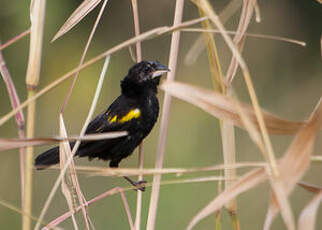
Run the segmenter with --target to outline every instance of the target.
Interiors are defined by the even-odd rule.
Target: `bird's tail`
[[[39,170],[44,169],[52,165],[59,163],[59,148],[57,147],[53,147],[55,148],[50,149],[43,153],[37,156],[37,157],[35,160],[35,167]]]

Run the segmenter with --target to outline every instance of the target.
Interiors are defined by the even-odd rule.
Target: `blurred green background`
[[[249,28],[249,32],[289,37],[305,41],[307,46],[303,47],[283,42],[264,39],[247,38],[243,55],[249,67],[261,106],[269,111],[288,119],[296,120],[306,119],[318,101],[322,91],[322,76],[320,46],[322,6],[316,1],[271,0],[273,1],[259,1],[262,19],[260,24],[253,19]],[[199,109],[187,103],[174,99],[172,104],[164,167],[200,167],[223,163],[220,134],[217,120]],[[76,67],[99,9],[94,10],[72,30],[54,43],[50,43],[51,39],[81,1],[47,1],[44,45],[39,90],[75,67]],[[156,229],[184,229],[195,214],[217,195],[217,182],[208,182],[182,185],[163,185],[161,190]],[[130,1],[118,1],[110,0],[108,4],[88,52],[87,59],[96,55],[133,36],[134,32]],[[65,121],[69,134],[78,134],[88,111],[94,92],[102,65],[102,61],[82,71],[64,115]],[[37,100],[36,137],[58,135],[58,114],[71,81],[69,80]],[[265,183],[239,196],[238,200],[241,229],[261,229],[265,219],[269,198],[269,185]],[[182,33],[176,80],[207,88],[212,88],[206,51],[201,55],[193,65],[189,66],[184,65],[183,61],[189,49],[198,35],[197,33]],[[29,28],[29,1],[1,0],[0,15],[0,39],[4,42]],[[119,195],[114,195],[98,202],[89,207],[89,214],[97,229],[129,229],[126,215]],[[0,161],[0,198],[20,208],[20,187],[18,150],[1,152]],[[126,48],[112,56],[107,75],[97,108],[96,114],[105,109],[120,92],[119,83],[133,63]],[[3,51],[4,56],[21,100],[26,100],[25,76],[28,58],[29,38],[24,38]],[[155,27],[172,24],[175,4],[173,0],[152,1],[148,0],[139,0],[141,31],[146,31]],[[33,215],[38,216],[57,176],[57,170],[34,171],[33,204]],[[85,175],[79,175],[81,188],[86,198],[90,199],[116,186],[127,186],[123,179],[106,177],[89,177]],[[143,42],[143,58],[147,60],[157,60],[167,65],[171,37],[167,35]],[[262,157],[244,130],[236,129],[237,161],[263,161]],[[154,167],[155,155],[159,129],[159,122],[144,143],[144,165],[148,168]],[[21,229],[20,214],[0,206],[0,229]],[[296,217],[313,195],[297,187],[290,197],[293,209]],[[68,209],[65,200],[59,190],[44,220],[49,221],[64,213]],[[215,35],[223,70],[226,70],[230,60],[230,52],[220,36]],[[272,136],[276,156],[281,156],[291,141],[292,136]],[[321,179],[322,170],[321,164],[313,163],[304,180],[322,186]],[[11,111],[8,95],[3,80],[0,84],[0,117]],[[233,85],[242,101],[249,101],[242,75],[238,72]],[[0,137],[17,137],[16,122],[12,119],[0,128]],[[199,15],[196,8],[191,2],[185,1],[184,20],[195,18]],[[149,187],[143,195],[142,229],[145,228],[150,196]],[[214,229],[215,218],[213,214],[201,222],[195,229]],[[135,218],[136,192],[130,191],[126,193],[133,217]],[[122,162],[120,167],[137,167],[137,151],[132,156]],[[240,11],[225,24],[227,29],[235,30],[238,23]],[[84,165],[106,166],[105,162],[77,159],[77,164]],[[224,212],[222,229],[232,229],[228,215]],[[278,216],[271,229],[285,229],[282,219]],[[220,0],[213,3],[214,8],[218,13],[225,6],[226,1]],[[315,146],[314,154],[322,154],[321,134]],[[72,229],[72,222],[68,219],[61,226],[66,229]],[[317,229],[322,228],[322,210],[318,217]],[[49,146],[35,147],[36,154],[46,150]],[[166,175],[162,180],[171,180],[176,179],[175,175]],[[194,176],[209,175],[217,175],[214,173],[199,173]],[[163,101],[163,94],[161,90],[158,97]],[[240,176],[246,170],[238,170]],[[153,177],[145,177],[150,183]],[[181,178],[189,178],[195,175],[188,175]],[[78,215],[79,223],[82,217]]]

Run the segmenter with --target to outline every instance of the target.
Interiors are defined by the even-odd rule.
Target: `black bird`
[[[121,95],[102,113],[93,119],[87,127],[86,134],[102,133],[116,131],[127,131],[129,135],[118,138],[94,141],[82,141],[75,155],[81,157],[88,157],[90,160],[94,158],[110,161],[109,167],[118,167],[121,160],[131,155],[134,150],[150,132],[157,120],[159,111],[159,105],[157,97],[157,87],[159,84],[161,75],[169,71],[167,67],[157,62],[147,61],[142,61],[131,68],[126,76],[121,82]],[[39,155],[35,160],[35,165],[37,169],[43,169],[55,164],[59,163],[59,148],[55,147]],[[141,190],[144,190],[144,186],[141,185],[144,181],[133,182],[130,178],[125,177],[131,184],[137,187]],[[70,142],[71,149],[76,142]]]

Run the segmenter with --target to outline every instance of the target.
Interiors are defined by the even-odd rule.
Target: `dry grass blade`
[[[306,46],[306,42],[299,40],[294,39],[285,37],[270,35],[261,34],[251,33],[244,33],[245,36],[255,38],[259,38],[273,40],[285,42],[290,43],[301,46]],[[193,28],[185,28],[180,31],[187,32],[204,32],[221,33],[219,30],[215,29],[211,29]],[[231,35],[235,35],[239,33],[236,31],[231,31],[227,30],[226,33]]]
[[[200,88],[186,84],[177,82],[165,82],[161,85],[161,89],[162,89],[173,96],[188,102],[198,107],[212,115],[220,119],[230,121],[235,125],[241,127],[245,127],[236,108],[234,101],[230,97],[214,92],[210,90]],[[274,115],[264,111],[262,111],[268,131],[272,134],[278,134],[282,135],[289,134],[294,134],[300,129],[304,122],[294,122],[282,119]],[[259,126],[253,108],[246,104],[241,103],[242,109],[259,130]]]
[[[299,218],[298,223],[298,230],[313,230],[315,229],[315,225],[317,213],[319,207],[321,202],[322,202],[322,191],[321,191],[314,196],[314,197],[302,211]]]
[[[63,195],[64,195],[67,202],[68,207],[73,212],[76,207],[76,193],[71,174],[71,168],[73,164],[73,161],[72,161],[65,175],[62,180],[62,187],[61,185]],[[70,146],[68,141],[65,141],[60,143],[60,144],[59,150],[60,168],[63,169],[69,156],[71,155],[71,151]],[[63,137],[67,137],[67,133],[65,127],[62,115],[60,115],[60,135]],[[74,229],[79,229],[74,215],[72,215],[72,220],[74,227]]]
[[[86,229],[89,230],[88,214],[85,208],[86,201],[81,191],[78,180],[73,159],[72,159],[67,171],[65,175],[62,180],[62,191],[66,199],[69,209],[74,211],[76,207],[77,201],[76,197],[81,205],[84,221],[86,225]],[[68,159],[72,157],[71,149],[68,141],[60,142],[60,169],[63,170]],[[63,118],[61,113],[59,117],[60,119],[60,133],[62,137],[66,138],[67,134]],[[76,229],[78,229],[76,220],[74,216],[72,216],[74,227]]]
[[[293,190],[296,184],[301,178],[307,170],[309,168],[311,160],[310,159],[316,137],[316,136],[322,125],[322,105],[321,103],[322,99],[320,99],[307,124],[305,124],[295,137],[294,141],[291,144],[285,154],[281,160],[279,165],[280,171],[280,176],[282,184],[287,195]],[[273,192],[271,204],[265,222],[264,229],[268,230],[274,218],[278,212],[281,206],[278,202],[277,198]]]
[[[322,191],[322,187],[321,187],[314,185],[309,184],[304,182],[298,182],[297,185],[301,186],[301,187],[310,192],[314,193],[318,193]]]
[[[84,0],[80,5],[72,14],[67,20],[62,27],[61,27],[52,40],[52,42],[54,41],[66,33],[70,30],[77,24],[90,12],[102,1],[100,0]]]
[[[241,14],[238,26],[237,32],[233,40],[236,46],[239,50],[241,53],[245,42],[245,34],[253,14],[253,8],[254,10],[253,4],[254,3],[250,2],[254,0],[245,0],[247,1],[243,1],[242,13]],[[236,58],[233,56],[227,71],[226,76],[226,81],[229,86],[230,86],[233,79],[237,71],[238,66],[238,62]]]
[[[215,199],[208,203],[208,205],[204,208],[192,219],[187,228],[187,230],[191,230],[196,224],[209,215],[214,212],[215,212],[232,199],[237,197],[240,194],[252,188],[267,179],[267,175],[266,174],[265,169],[254,169],[243,176],[237,181],[223,192],[216,197]]]
[[[18,148],[31,146],[40,145],[65,141],[70,141],[77,140],[75,141],[86,140],[91,141],[98,140],[115,138],[128,135],[127,134],[126,130],[121,132],[112,132],[101,134],[92,134],[86,135],[82,137],[78,136],[70,136],[65,138],[59,137],[55,137],[33,138],[18,138],[20,139],[14,138],[12,139],[0,138],[0,151],[6,151],[4,150],[14,149]]]

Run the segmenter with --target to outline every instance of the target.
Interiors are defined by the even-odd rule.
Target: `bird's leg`
[[[132,185],[137,189],[143,192],[145,191],[145,187],[144,184],[148,182],[144,180],[136,181],[134,181],[128,177],[127,176],[123,176],[124,178],[125,179]]]

